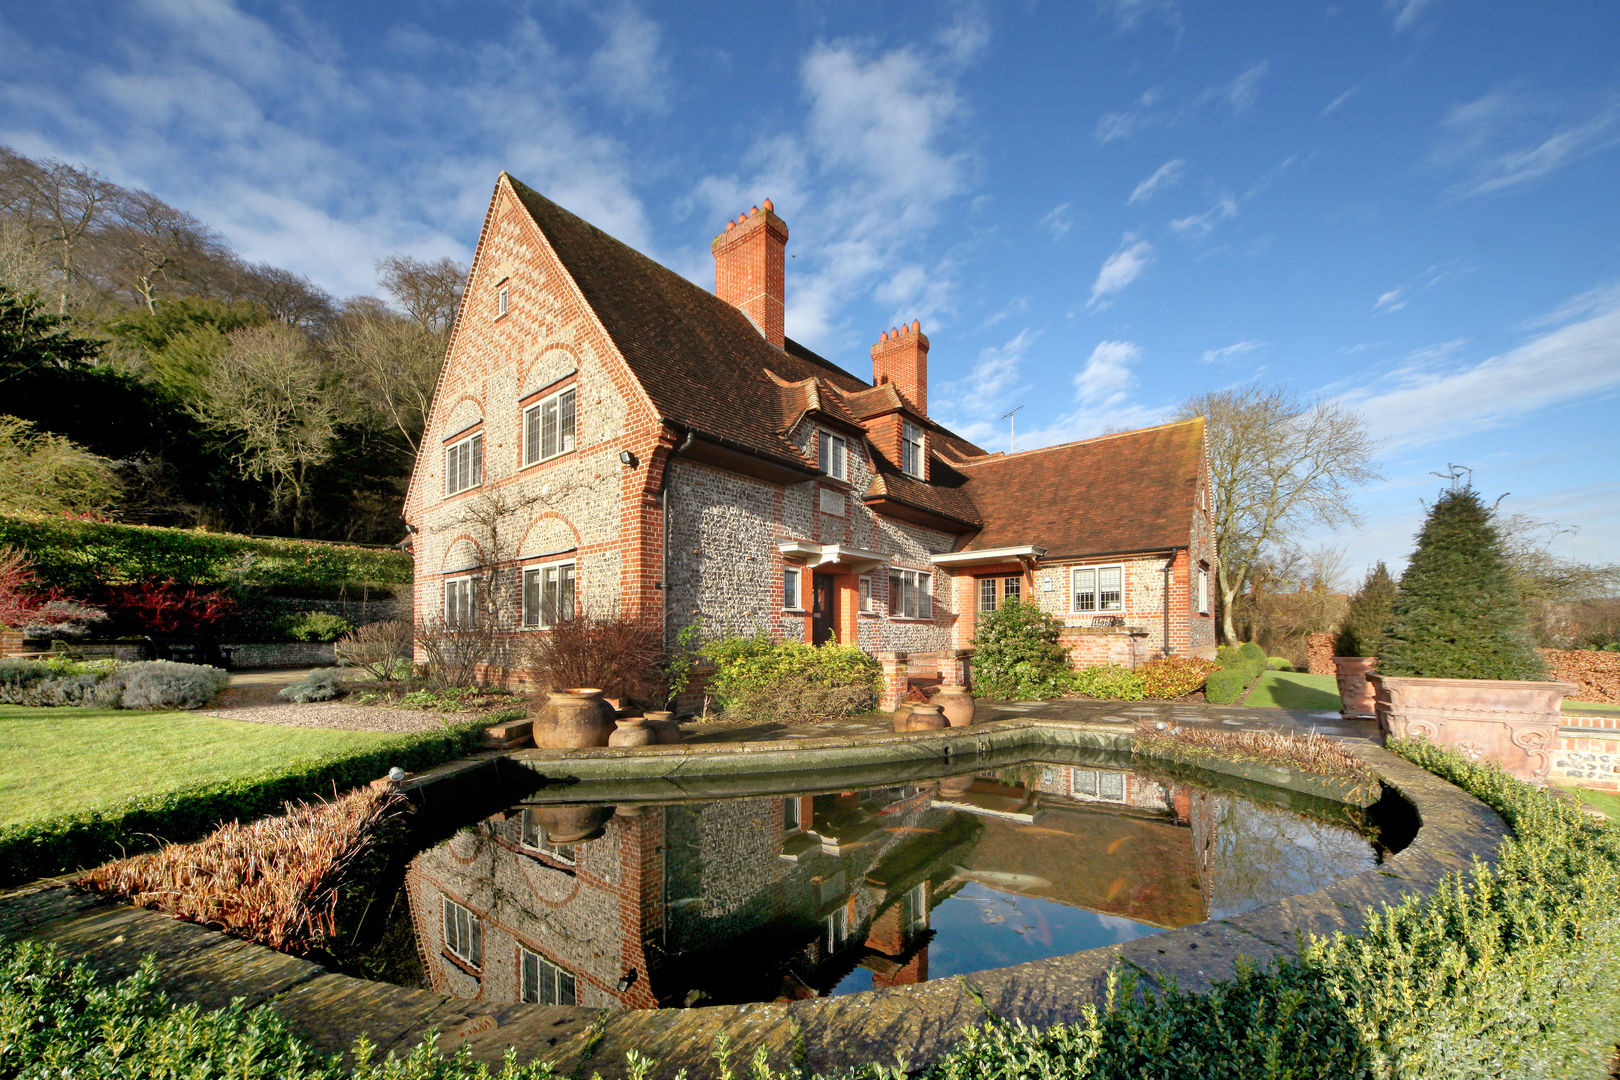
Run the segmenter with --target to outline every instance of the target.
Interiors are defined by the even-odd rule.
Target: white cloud
[[[1491,195],[1538,181],[1590,155],[1620,145],[1620,99],[1612,91],[1598,100],[1575,103],[1535,95],[1516,87],[1501,87],[1452,108],[1441,122],[1428,158],[1431,165],[1465,174],[1448,189],[1453,197],[1470,198]]]
[[[1131,400],[1139,381],[1134,371],[1142,359],[1142,349],[1132,341],[1104,340],[1095,347],[1083,366],[1071,379],[1075,390],[1074,407],[1043,427],[1020,429],[1018,447],[1027,449],[1096,436],[1108,432],[1133,429],[1161,422],[1171,409],[1168,405],[1148,406]]]
[[[1175,219],[1170,222],[1171,228],[1179,233],[1196,237],[1207,236],[1220,222],[1235,216],[1238,212],[1238,204],[1230,195],[1221,197],[1216,203],[1203,213]]]
[[[1614,396],[1620,392],[1620,285],[1584,294],[1578,306],[1566,305],[1561,311],[1570,321],[1548,330],[1510,350],[1468,367],[1443,371],[1444,363],[1462,347],[1446,342],[1439,355],[1424,349],[1379,381],[1390,389],[1367,388],[1344,395],[1342,400],[1363,412],[1373,433],[1391,447],[1416,446],[1495,427],[1557,406]]]
[[[1136,30],[1146,16],[1154,16],[1172,30],[1179,31],[1183,25],[1179,3],[1174,0],[1097,0],[1097,7],[1111,17],[1117,30],[1121,32]]]
[[[589,58],[588,69],[591,81],[611,102],[628,109],[657,114],[667,112],[670,106],[671,84],[668,59],[662,49],[662,28],[635,7],[626,4],[603,11],[597,16],[606,37],[599,49]]]
[[[957,64],[965,64],[977,59],[988,46],[991,36],[990,20],[982,2],[962,2],[955,5],[953,18],[935,36],[949,60]]]
[[[1099,120],[1093,135],[1099,143],[1104,145],[1117,140],[1128,138],[1133,135],[1141,119],[1138,114],[1127,112],[1111,112],[1103,115]]]
[[[1073,220],[1070,203],[1064,202],[1056,206],[1040,219],[1039,225],[1051,233],[1054,239],[1061,239],[1073,226]]]
[[[1147,202],[1160,190],[1174,186],[1180,181],[1185,165],[1184,159],[1177,158],[1166,162],[1135,187],[1127,201],[1127,205],[1135,205]]]
[[[1244,70],[1227,82],[1209,87],[1189,102],[1160,108],[1161,91],[1150,89],[1142,94],[1134,108],[1111,111],[1100,117],[1093,133],[1095,140],[1102,145],[1131,137],[1142,131],[1159,126],[1177,126],[1194,119],[1201,110],[1211,106],[1226,106],[1235,115],[1241,115],[1253,107],[1260,96],[1260,85],[1269,69],[1269,61],[1261,61]]]
[[[1121,247],[1105,260],[1093,285],[1086,307],[1088,311],[1100,310],[1111,303],[1112,298],[1136,280],[1146,268],[1152,256],[1152,243],[1127,232],[1122,239]]]
[[[1237,362],[1266,348],[1266,343],[1250,340],[1244,340],[1220,348],[1205,350],[1200,357],[1200,362],[1206,364],[1227,364]]]
[[[1336,112],[1348,102],[1360,89],[1359,84],[1342,92],[1326,105],[1318,116],[1325,117]]]
[[[1385,0],[1384,9],[1392,15],[1394,28],[1397,33],[1403,32],[1411,27],[1434,0]]]
[[[932,393],[931,410],[944,424],[970,440],[984,444],[996,440],[1005,430],[1000,416],[1016,403],[1015,396],[1028,385],[1021,375],[1021,368],[1030,348],[1040,335],[1026,327],[1002,344],[983,348],[966,377],[944,383]]]
[[[1073,378],[1077,399],[1082,406],[1094,409],[1108,408],[1121,405],[1136,382],[1132,368],[1141,358],[1141,348],[1130,341],[1105,341],[1096,346],[1082,369]]]
[[[1408,302],[1403,296],[1406,286],[1401,286],[1383,293],[1377,298],[1372,310],[1375,315],[1388,314],[1406,307]]]
[[[978,329],[982,330],[987,329],[1017,314],[1021,314],[1029,310],[1030,302],[1027,297],[1016,297],[1010,301],[999,310],[984,321]]]
[[[1259,98],[1261,82],[1269,70],[1269,61],[1261,61],[1244,70],[1227,83],[1206,91],[1201,97],[1201,102],[1216,102],[1225,104],[1235,113],[1240,114],[1252,108]]]

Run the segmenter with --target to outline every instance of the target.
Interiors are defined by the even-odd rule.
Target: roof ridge
[[[961,461],[962,467],[972,467],[983,464],[1008,461],[1014,458],[1111,440],[1194,423],[1203,423],[1207,419],[1201,415],[1127,431],[1109,433],[1084,439],[1008,453],[997,452]]]

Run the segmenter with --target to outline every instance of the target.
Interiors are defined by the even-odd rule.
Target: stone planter
[[[1372,718],[1375,714],[1373,688],[1367,677],[1373,672],[1378,658],[1366,657],[1334,656],[1332,660],[1341,701],[1341,716],[1346,719],[1359,718]]]
[[[951,727],[965,727],[972,724],[975,713],[975,701],[965,686],[952,684],[941,685],[932,698],[932,703],[941,707],[942,712]]]
[[[1544,783],[1551,768],[1551,753],[1557,739],[1562,699],[1575,689],[1571,684],[1556,682],[1421,678],[1368,675],[1374,690],[1376,713],[1381,734],[1386,738],[1426,738],[1437,744],[1456,749],[1473,760],[1496,762],[1517,778]]]
[[[672,711],[658,710],[648,710],[645,715],[647,723],[654,736],[654,744],[659,745],[671,745],[681,742],[681,732],[679,724]]]
[[[546,704],[536,715],[533,735],[537,748],[568,749],[607,746],[614,729],[614,712],[603,699],[601,690],[593,688],[576,688],[550,692]]]
[[[938,704],[914,704],[905,729],[913,732],[945,729],[949,724]]]
[[[649,746],[655,744],[656,736],[645,716],[632,716],[618,718],[616,728],[609,736],[608,745],[613,747],[632,748]]]

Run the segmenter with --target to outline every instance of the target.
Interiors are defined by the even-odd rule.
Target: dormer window
[[[839,480],[847,480],[847,441],[841,436],[823,430],[818,432],[818,466],[822,473]]]
[[[924,453],[923,434],[920,426],[910,421],[904,421],[902,427],[902,468],[904,472],[919,479],[924,479]]]

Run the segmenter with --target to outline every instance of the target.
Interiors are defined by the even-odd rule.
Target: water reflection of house
[[[830,993],[861,966],[877,988],[927,979],[930,912],[968,882],[1168,928],[1201,921],[1208,912],[1199,884],[1210,872],[1195,855],[1195,837],[1211,838],[1215,800],[1190,799],[1186,790],[1112,770],[1036,766],[999,774],[855,792],[634,808],[527,807],[496,816],[415,858],[406,876],[410,906],[430,984],[440,992],[497,1002],[529,1001],[629,1008],[806,997]]]

